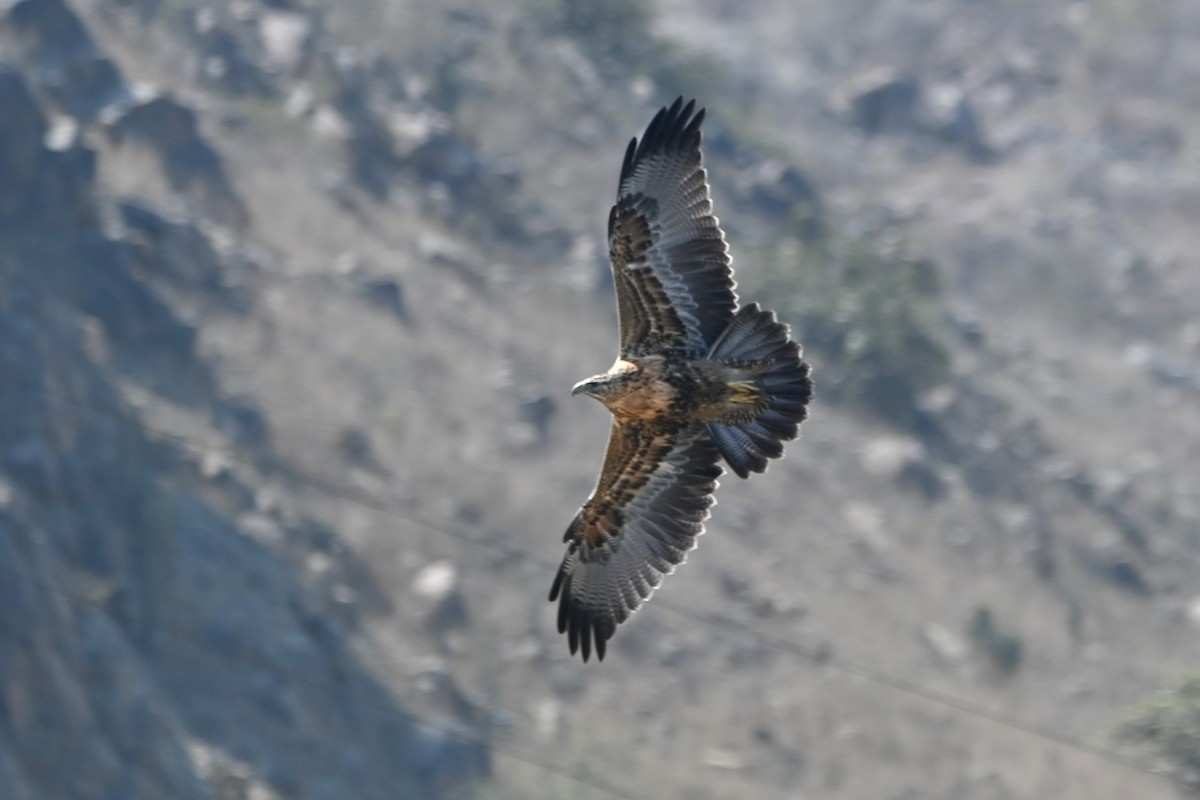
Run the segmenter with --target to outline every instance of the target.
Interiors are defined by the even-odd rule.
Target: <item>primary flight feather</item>
[[[768,459],[783,456],[783,442],[795,438],[813,391],[808,368],[786,325],[753,303],[738,309],[728,249],[712,207],[700,146],[704,112],[681,98],[658,112],[641,138],[630,141],[621,170],[617,199],[609,217],[608,240],[619,314],[620,344],[618,359],[608,372],[582,381],[572,390],[599,399],[614,415],[609,444],[597,486],[563,536],[568,548],[550,591],[550,602],[558,601],[558,630],[567,634],[570,652],[604,659],[607,641],[695,545],[713,501],[722,460],[741,478],[766,470]]]

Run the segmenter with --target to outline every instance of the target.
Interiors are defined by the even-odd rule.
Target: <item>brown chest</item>
[[[646,359],[634,361],[617,361],[609,374],[618,377],[613,392],[603,399],[611,412],[620,419],[648,420],[671,413],[678,406],[679,388],[671,379],[662,359]]]

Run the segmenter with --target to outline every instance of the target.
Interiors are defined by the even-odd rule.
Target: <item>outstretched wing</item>
[[[558,601],[558,630],[567,633],[572,654],[581,648],[584,661],[588,661],[593,645],[599,659],[603,659],[607,642],[618,626],[650,596],[666,574],[682,563],[703,527],[721,471],[718,452],[703,427],[697,424],[660,432],[641,422],[614,422],[606,457],[597,488],[579,512],[563,538],[569,545],[549,595],[550,602]]]
[[[626,357],[656,353],[676,347],[691,355],[703,356],[734,314],[736,303],[728,249],[713,211],[700,148],[704,108],[693,115],[695,100],[683,105],[681,96],[672,106],[659,110],[640,141],[630,141],[621,171],[617,202],[609,214],[609,247],[620,319],[621,356]]]

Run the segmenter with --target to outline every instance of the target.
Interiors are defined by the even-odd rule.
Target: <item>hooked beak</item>
[[[593,386],[592,379],[589,378],[581,381],[574,385],[571,392],[572,396],[583,394],[591,394],[591,390]]]

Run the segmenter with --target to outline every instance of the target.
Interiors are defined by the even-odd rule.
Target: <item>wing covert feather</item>
[[[659,110],[640,141],[631,140],[621,171],[617,201],[609,215],[609,246],[619,313],[622,357],[637,356],[675,347],[695,356],[703,355],[733,316],[736,306],[730,259],[723,233],[713,212],[705,170],[702,163],[700,127],[706,111],[694,112],[694,100],[684,106],[681,97],[672,106]]]
[[[567,633],[571,653],[581,650],[585,662],[593,649],[602,660],[608,640],[622,622],[653,594],[663,577],[684,561],[703,529],[721,470],[718,452],[702,426],[694,425],[658,432],[638,423],[614,423],[608,451],[596,490],[580,510],[564,537],[569,546],[550,593],[551,602],[558,600],[558,631]]]

